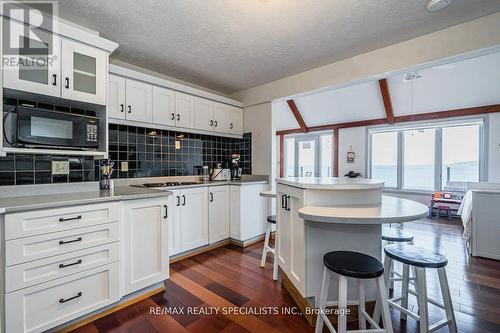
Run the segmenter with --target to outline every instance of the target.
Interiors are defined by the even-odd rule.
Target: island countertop
[[[382,189],[384,186],[384,182],[380,180],[363,178],[356,178],[318,177],[287,177],[283,178],[277,178],[276,182],[280,184],[291,186],[303,189],[333,190],[355,190],[378,189]]]
[[[410,200],[388,196],[382,196],[382,200],[380,205],[353,206],[336,206],[332,207],[312,206],[306,206],[299,209],[299,216],[305,220],[310,221],[330,223],[367,224],[397,223],[417,220],[425,217],[428,213],[428,207],[420,203]]]

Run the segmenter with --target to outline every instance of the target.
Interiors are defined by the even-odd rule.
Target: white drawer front
[[[119,223],[109,223],[85,228],[81,228],[55,233],[42,235],[19,239],[9,240],[5,242],[5,254],[6,266],[8,266],[30,261],[46,258],[52,256],[66,253],[110,243],[119,240]]]
[[[6,294],[6,332],[24,332],[28,333],[41,332],[112,303],[119,299],[119,267],[117,262],[80,273],[28,288]]]
[[[43,259],[7,267],[6,271],[5,286],[6,292],[10,292],[73,274],[114,262],[119,260],[119,242],[109,244],[100,246]]]
[[[41,210],[18,213],[7,214],[5,218],[5,238],[6,240],[43,234],[67,230],[118,221],[120,212],[120,204],[118,203],[110,203],[91,205],[76,206],[45,210]]]

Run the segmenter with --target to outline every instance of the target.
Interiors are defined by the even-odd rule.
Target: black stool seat
[[[348,251],[333,251],[325,254],[323,258],[323,262],[326,267],[332,271],[341,275],[354,278],[367,279],[376,278],[383,274],[384,270],[383,264],[377,259],[371,256],[356,252]]]
[[[382,228],[382,240],[394,242],[408,242],[413,241],[414,237],[413,234],[403,230],[395,228]]]
[[[387,256],[395,260],[409,265],[427,268],[439,268],[443,267],[447,265],[447,258],[439,253],[433,252],[429,250],[424,248],[402,243],[398,243],[385,246],[384,251]]]
[[[272,215],[267,217],[267,222],[274,224],[276,224],[276,215]]]

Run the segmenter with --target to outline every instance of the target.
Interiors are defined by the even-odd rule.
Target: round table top
[[[265,197],[272,198],[276,198],[276,192],[274,191],[262,191],[264,192],[260,192],[260,196]]]
[[[398,223],[412,221],[421,219],[427,216],[428,212],[428,207],[420,203],[410,200],[388,196],[382,196],[381,204],[373,206],[352,206],[332,207],[306,206],[299,209],[299,216],[305,220],[309,221],[331,223],[368,224]]]

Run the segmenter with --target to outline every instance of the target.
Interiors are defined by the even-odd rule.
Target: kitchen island
[[[330,251],[343,250],[360,252],[381,259],[382,249],[382,223],[397,223],[417,220],[425,217],[427,213],[427,206],[416,202],[382,195],[383,181],[368,179],[328,178],[279,178],[277,182],[277,255],[283,284],[303,311],[308,307],[316,307],[320,292],[323,268],[323,255]],[[367,285],[366,299],[370,302],[375,301],[375,283]],[[332,281],[328,300],[337,299],[336,281]],[[348,288],[348,294],[352,300],[357,296],[357,289],[353,285]],[[305,315],[312,325],[315,317]]]

